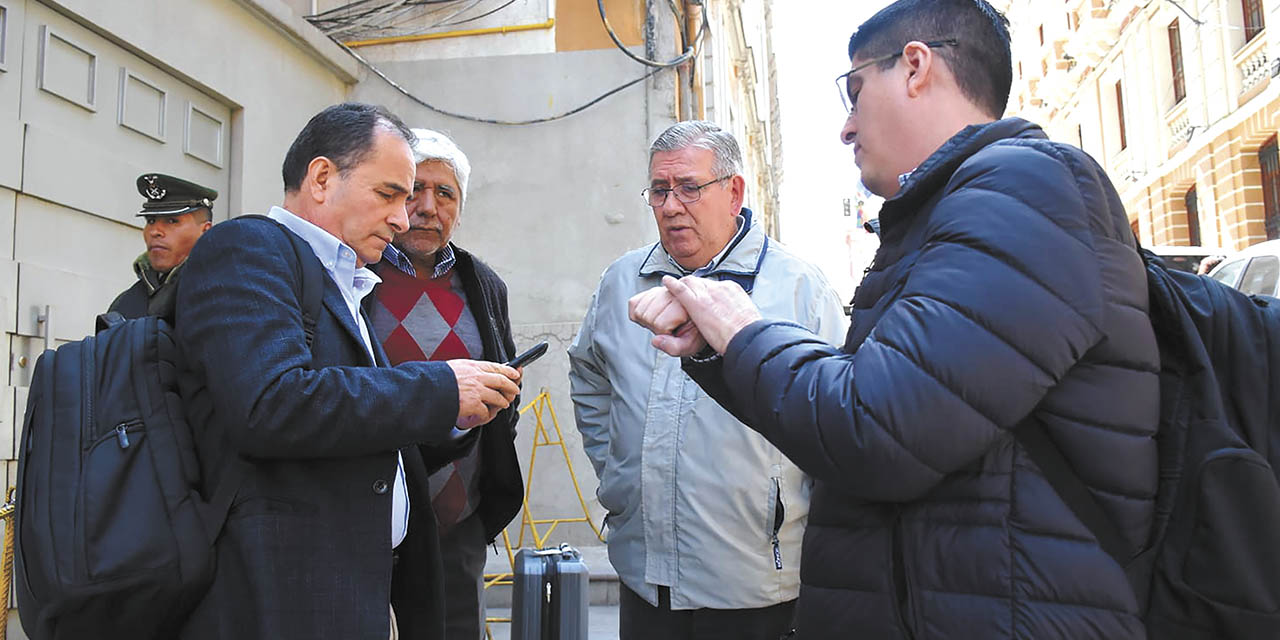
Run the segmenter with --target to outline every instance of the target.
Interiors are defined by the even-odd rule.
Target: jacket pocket
[[[102,580],[163,566],[169,556],[154,551],[172,547],[173,541],[169,524],[161,517],[169,511],[159,485],[155,480],[157,475],[145,426],[141,421],[129,421],[99,436],[84,456],[81,483],[83,493],[79,507],[85,540],[83,560],[89,579]],[[140,519],[151,515],[151,520]]]
[[[785,503],[782,493],[780,476],[773,476],[771,480],[769,506],[770,504],[769,514],[770,518],[768,529],[775,569],[781,571],[783,567],[779,536],[780,531],[785,521]]]
[[[1240,609],[1277,617],[1272,623],[1280,623],[1280,555],[1275,553],[1275,532],[1280,531],[1280,490],[1272,468],[1253,449],[1221,449],[1205,457],[1197,471],[1194,516],[1191,535],[1183,565],[1184,576],[1188,585],[1216,608]]]

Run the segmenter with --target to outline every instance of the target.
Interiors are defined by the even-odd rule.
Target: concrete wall
[[[356,85],[351,98],[386,105],[413,126],[439,129],[453,137],[468,155],[474,169],[455,241],[488,262],[508,283],[515,340],[521,349],[543,339],[551,343],[549,354],[527,369],[523,402],[528,402],[544,387],[548,389],[582,490],[597,525],[604,514],[595,500],[596,479],[582,449],[568,393],[566,348],[574,337],[602,270],[625,251],[657,240],[652,212],[638,194],[647,185],[647,147],[655,132],[649,123],[651,115],[661,127],[672,121],[670,97],[652,96],[643,82],[579,114],[554,123],[511,127],[465,121],[433,113],[373,77]],[[512,56],[474,57],[431,61],[380,63],[379,68],[417,95],[447,110],[481,117],[524,120],[564,112],[644,72],[613,49]],[[530,504],[536,519],[582,514],[558,448],[539,449]],[[519,424],[518,450],[527,476],[535,416],[528,412]],[[592,531],[581,523],[558,529],[552,539],[582,545],[594,542]],[[548,414],[544,425],[556,438]],[[663,105],[651,114],[651,101]],[[518,533],[518,519],[509,532]]]
[[[214,208],[218,220],[245,210],[260,211],[281,200],[280,163],[291,139],[315,111],[344,98],[357,73],[356,63],[295,16],[281,0],[0,0],[0,209],[0,340],[9,351],[10,370],[0,394],[0,459],[4,459],[9,485],[16,479],[14,443],[20,430],[31,370],[47,339],[54,344],[84,337],[115,295],[135,281],[129,264],[143,249],[136,213],[142,202],[133,181],[146,170],[168,173],[212,185],[221,192]],[[16,612],[10,612],[8,638],[21,638]],[[46,307],[53,322],[39,321]]]

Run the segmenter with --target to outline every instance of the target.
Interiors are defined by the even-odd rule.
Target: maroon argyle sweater
[[[421,280],[394,268],[379,271],[382,282],[374,289],[375,300],[369,311],[370,323],[377,338],[382,344],[392,366],[408,361],[425,360],[441,361],[460,358],[479,359],[483,357],[483,344],[475,319],[468,306],[461,281],[454,268],[439,278]],[[431,499],[441,529],[445,530],[473,513],[478,505],[479,447],[473,447],[469,454],[443,467],[430,477]]]

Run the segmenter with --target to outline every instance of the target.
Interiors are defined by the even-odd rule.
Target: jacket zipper
[[[785,507],[781,491],[780,482],[778,477],[773,477],[772,481],[774,488],[775,501],[774,510],[774,520],[771,539],[773,555],[776,570],[781,571],[783,568],[783,564],[780,549],[779,533],[785,519]]]
[[[896,510],[895,522],[892,533],[893,573],[893,580],[897,605],[895,609],[901,626],[907,639],[914,640],[915,635],[911,627],[908,623],[910,604],[910,590],[905,568],[904,555],[905,557],[902,529],[903,522],[902,515],[902,509],[899,505]]]

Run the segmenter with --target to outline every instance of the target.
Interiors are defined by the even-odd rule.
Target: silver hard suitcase
[[[515,557],[511,640],[588,640],[588,606],[589,572],[577,550],[565,543],[556,548],[539,550],[521,549]]]

